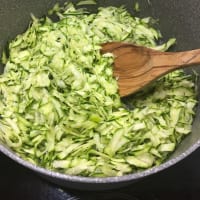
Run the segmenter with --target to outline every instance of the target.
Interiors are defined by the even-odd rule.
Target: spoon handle
[[[154,69],[156,68],[161,70],[162,67],[163,72],[166,73],[173,70],[180,68],[184,68],[188,66],[200,64],[200,49],[195,49],[197,50],[193,50],[182,52],[166,52],[152,51],[151,55],[152,57],[152,65]]]

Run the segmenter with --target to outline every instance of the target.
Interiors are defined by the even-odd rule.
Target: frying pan
[[[200,145],[200,119],[199,104],[196,109],[196,114],[192,129],[192,133],[185,138],[175,151],[168,159],[168,160],[159,166],[140,172],[118,177],[96,178],[73,176],[50,171],[40,167],[33,165],[28,162],[23,160],[3,144],[0,144],[0,151],[20,164],[36,172],[50,181],[63,186],[73,188],[84,190],[101,190],[121,187],[152,175],[171,166],[180,161],[197,149]],[[176,37],[177,43],[174,49],[175,51],[186,50],[197,48],[200,48],[200,5],[199,0],[153,0],[140,0],[141,9],[140,16],[144,17],[151,16],[159,20],[159,28],[163,34],[163,38],[167,39],[171,37]],[[25,31],[30,21],[30,13],[33,13],[37,17],[44,16],[51,7],[57,2],[61,4],[65,1],[57,0],[0,0],[0,54],[2,50],[11,39],[15,38],[16,35]],[[98,4],[94,6],[90,6],[87,8],[94,11],[98,6],[117,6],[124,5],[129,11],[133,13],[133,0],[99,0]],[[194,69],[200,74],[200,67],[195,67]],[[0,66],[0,71],[3,72],[3,66]],[[186,71],[186,73],[191,73],[191,69]],[[72,0],[70,2],[78,2]]]

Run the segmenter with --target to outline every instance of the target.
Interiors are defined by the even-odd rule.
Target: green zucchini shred
[[[96,0],[83,0],[79,2],[75,5],[78,6],[82,6],[85,5],[83,6],[88,5],[96,5],[97,4]]]

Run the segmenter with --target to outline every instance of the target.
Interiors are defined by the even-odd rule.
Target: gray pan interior
[[[163,34],[165,40],[173,36],[177,38],[177,45],[172,49],[176,51],[193,49],[200,47],[200,5],[199,0],[154,0],[140,0],[141,10],[140,16],[151,16],[159,20],[159,28]],[[21,159],[10,150],[2,144],[0,144],[0,151],[19,163],[37,172],[44,177],[49,180],[60,185],[85,190],[100,190],[120,187],[167,168],[183,159],[200,146],[200,120],[199,105],[197,106],[197,113],[193,125],[192,133],[184,139],[184,140],[166,162],[161,165],[142,172],[119,177],[103,178],[90,178],[65,175],[49,171],[31,164]],[[47,14],[47,10],[51,8],[56,2],[62,3],[66,1],[56,0],[0,0],[0,54],[7,43],[11,40],[18,34],[26,30],[30,20],[30,13],[33,13],[35,16],[40,17]],[[94,10],[99,6],[104,6],[113,5],[117,6],[121,5],[125,5],[130,12],[133,12],[133,0],[99,0],[97,6],[90,6],[89,9]],[[191,69],[195,69],[200,74],[200,67],[195,67],[187,70],[187,74],[191,72]],[[3,66],[0,66],[0,71],[3,72]]]

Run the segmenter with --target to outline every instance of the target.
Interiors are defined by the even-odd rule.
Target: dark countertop
[[[29,170],[17,164],[0,153],[0,200],[71,200],[140,200],[171,200],[175,199],[188,200],[196,200],[200,199],[200,149],[199,149],[187,158],[176,165],[162,172],[144,179],[125,188],[119,189],[113,191],[91,192],[83,192],[60,188],[60,187],[50,183]]]

